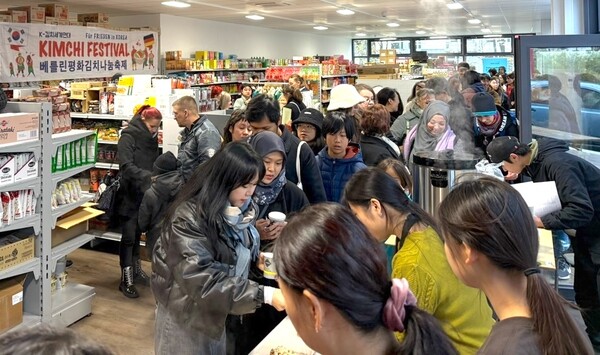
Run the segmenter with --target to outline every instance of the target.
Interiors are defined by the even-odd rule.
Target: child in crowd
[[[545,280],[537,265],[537,257],[539,245],[538,233],[528,206],[517,191],[504,182],[488,177],[483,177],[477,180],[463,182],[456,186],[442,202],[438,211],[438,218],[444,238],[446,255],[454,273],[464,283],[470,287],[480,289],[487,297],[499,319],[478,354],[594,354],[590,341],[577,326],[567,311],[570,306]],[[557,329],[570,336],[556,336]]]
[[[246,84],[242,86],[242,88],[241,97],[235,100],[233,107],[234,110],[238,110],[245,111],[246,108],[248,103],[252,97],[253,91],[252,87],[250,84]]]
[[[326,195],[328,201],[337,202],[341,200],[343,190],[345,185],[354,173],[366,167],[363,160],[359,145],[350,142],[350,137],[354,137],[356,129],[354,123],[354,119],[346,113],[342,111],[334,111],[328,113],[324,121],[323,128],[323,135],[326,140],[326,147],[322,149],[317,156],[317,164],[321,173]]]
[[[257,184],[263,178],[265,169],[261,158],[247,143],[231,142],[195,170],[189,181],[185,184],[165,216],[162,231],[156,245],[153,259],[152,290],[157,302],[155,341],[155,353],[160,354],[224,354],[229,351],[227,342],[232,334],[226,333],[226,321],[253,312],[264,303],[271,303],[279,309],[284,309],[280,291],[274,288],[260,285],[248,278],[251,264],[258,262],[260,239],[254,225],[257,215],[257,208],[251,198]]]
[[[444,253],[444,246],[432,217],[415,203],[409,200],[405,192],[393,179],[379,168],[369,168],[355,174],[346,186],[344,198],[345,202],[376,239],[382,244],[392,235],[396,235],[396,253],[392,262],[392,278],[407,278],[419,302],[419,307],[431,314],[439,320],[444,330],[460,354],[473,354],[481,347],[489,333],[493,324],[492,312],[483,294],[475,289],[467,287],[454,275]]]
[[[151,187],[145,193],[141,203],[138,218],[138,224],[141,231],[146,234],[146,247],[148,255],[152,255],[155,243],[159,236],[164,216],[169,205],[175,198],[183,182],[180,174],[178,170],[178,161],[172,152],[166,152],[158,157],[153,166]]]
[[[392,354],[457,354],[436,319],[416,306],[423,301],[415,297],[405,279],[395,279],[390,282],[386,268],[386,257],[380,245],[351,213],[341,205],[328,203],[308,207],[292,218],[276,242],[274,260],[276,260],[279,283],[285,299],[286,310],[298,334],[308,346],[322,355],[345,354],[371,354],[375,355]],[[393,331],[403,332],[405,341],[399,343],[394,337]]]
[[[223,130],[223,136],[222,147],[229,143],[233,141],[246,141],[252,133],[252,129],[245,117],[244,111],[240,110],[234,110],[232,113]]]
[[[324,118],[323,114],[318,110],[309,108],[302,111],[298,119],[292,122],[292,128],[295,135],[301,140],[306,142],[316,155],[326,146],[322,134],[322,126]]]

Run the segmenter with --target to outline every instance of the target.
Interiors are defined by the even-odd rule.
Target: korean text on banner
[[[101,28],[74,26],[60,26],[40,24],[12,23],[2,23],[0,27],[3,35],[0,40],[0,82],[18,82],[99,77],[109,77],[117,73],[126,74],[154,74],[158,72],[157,67],[158,33],[150,31],[117,31]]]

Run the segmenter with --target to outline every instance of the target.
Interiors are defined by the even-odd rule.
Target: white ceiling
[[[105,12],[111,16],[161,13],[224,22],[251,25],[276,29],[342,37],[354,37],[357,32],[367,33],[368,37],[401,36],[469,35],[483,35],[482,28],[488,28],[492,34],[511,33],[540,33],[543,23],[550,21],[551,0],[455,0],[465,8],[458,10],[449,10],[445,5],[453,0],[182,0],[191,4],[190,8],[182,9],[171,8],[161,5],[161,0],[60,0],[53,2],[68,4],[72,13],[97,12]],[[9,0],[0,0],[0,8],[40,3],[45,1]],[[345,8],[355,11],[355,15],[347,16],[338,15],[335,10]],[[249,14],[259,14],[266,18],[261,21],[248,20],[244,16]],[[312,27],[319,24],[329,27],[327,31],[317,31]],[[481,24],[470,24],[467,20],[471,18],[482,20]],[[397,22],[399,27],[391,28],[385,25],[389,22]],[[426,31],[423,35],[415,34],[417,30]]]

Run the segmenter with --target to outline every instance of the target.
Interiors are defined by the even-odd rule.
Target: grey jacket
[[[180,132],[181,142],[179,146],[178,154],[177,158],[181,163],[180,169],[182,178],[187,182],[198,165],[211,158],[220,147],[221,143],[221,137],[215,126],[205,116],[200,118],[192,125],[190,129],[186,128]]]
[[[407,111],[396,119],[390,127],[390,131],[393,137],[392,140],[396,143],[400,145],[403,143],[403,139],[414,126],[418,123],[420,118],[423,111],[416,103],[413,103],[408,111]]]
[[[225,236],[223,232],[209,228],[205,221],[198,217],[196,201],[187,201],[180,206],[175,213],[170,230],[160,234],[153,257],[151,287],[157,302],[163,305],[182,327],[193,330],[197,335],[218,339],[224,331],[227,315],[241,315],[253,312],[262,305],[264,298],[263,287],[251,280],[235,275],[237,256],[232,240]]]

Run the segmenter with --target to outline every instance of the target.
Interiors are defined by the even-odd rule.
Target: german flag
[[[150,34],[143,37],[144,41],[145,48],[146,47],[151,49],[155,42],[153,34]]]

